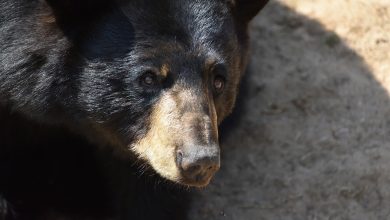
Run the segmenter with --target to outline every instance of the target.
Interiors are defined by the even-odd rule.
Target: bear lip
[[[196,187],[200,188],[205,187],[209,184],[211,179],[212,179],[212,176],[210,176],[210,177],[206,179],[203,181],[194,181],[186,180],[181,183],[182,184],[192,187]]]
[[[219,167],[218,167],[209,175],[205,174],[201,175],[197,175],[194,179],[187,178],[184,176],[177,182],[180,184],[185,185],[193,187],[197,187],[200,188],[205,187],[209,184],[211,180],[219,169]]]

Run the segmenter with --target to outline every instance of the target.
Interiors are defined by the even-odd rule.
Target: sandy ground
[[[240,220],[315,220],[340,219],[363,220],[390,219],[390,11],[390,0],[273,0],[252,23],[252,64],[239,106],[242,110],[235,129],[223,139],[222,168],[209,187],[195,193],[195,198],[190,215],[193,220],[213,219]]]

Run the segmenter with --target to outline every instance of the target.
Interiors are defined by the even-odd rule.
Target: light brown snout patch
[[[139,157],[148,162],[159,174],[168,179],[175,181],[180,181],[179,177],[180,175],[179,170],[176,165],[175,158],[176,140],[178,137],[177,131],[179,131],[179,116],[174,98],[168,93],[162,95],[160,99],[152,111],[150,118],[150,126],[149,130],[145,136],[135,144],[131,145],[131,149],[139,155]]]

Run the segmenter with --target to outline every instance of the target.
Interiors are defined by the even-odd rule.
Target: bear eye
[[[226,79],[227,71],[226,66],[220,63],[215,65],[214,65],[212,70],[214,78],[212,84],[212,86],[216,94],[221,94],[224,90],[225,85],[226,83]]]
[[[223,92],[225,84],[225,80],[226,81],[224,77],[219,75],[215,76],[213,84],[215,90],[217,94],[219,94]]]
[[[146,71],[142,76],[141,79],[141,83],[143,86],[147,86],[148,87],[156,85],[158,83],[157,80],[157,76],[154,72],[149,70],[150,71]]]

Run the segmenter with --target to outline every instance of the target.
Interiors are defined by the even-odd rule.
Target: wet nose
[[[220,167],[220,161],[219,150],[218,146],[208,147],[210,146],[205,147],[198,146],[194,147],[191,147],[193,151],[187,152],[180,150],[177,151],[177,164],[180,170],[182,175],[187,183],[187,184],[196,186],[200,186],[207,185],[214,174]]]

